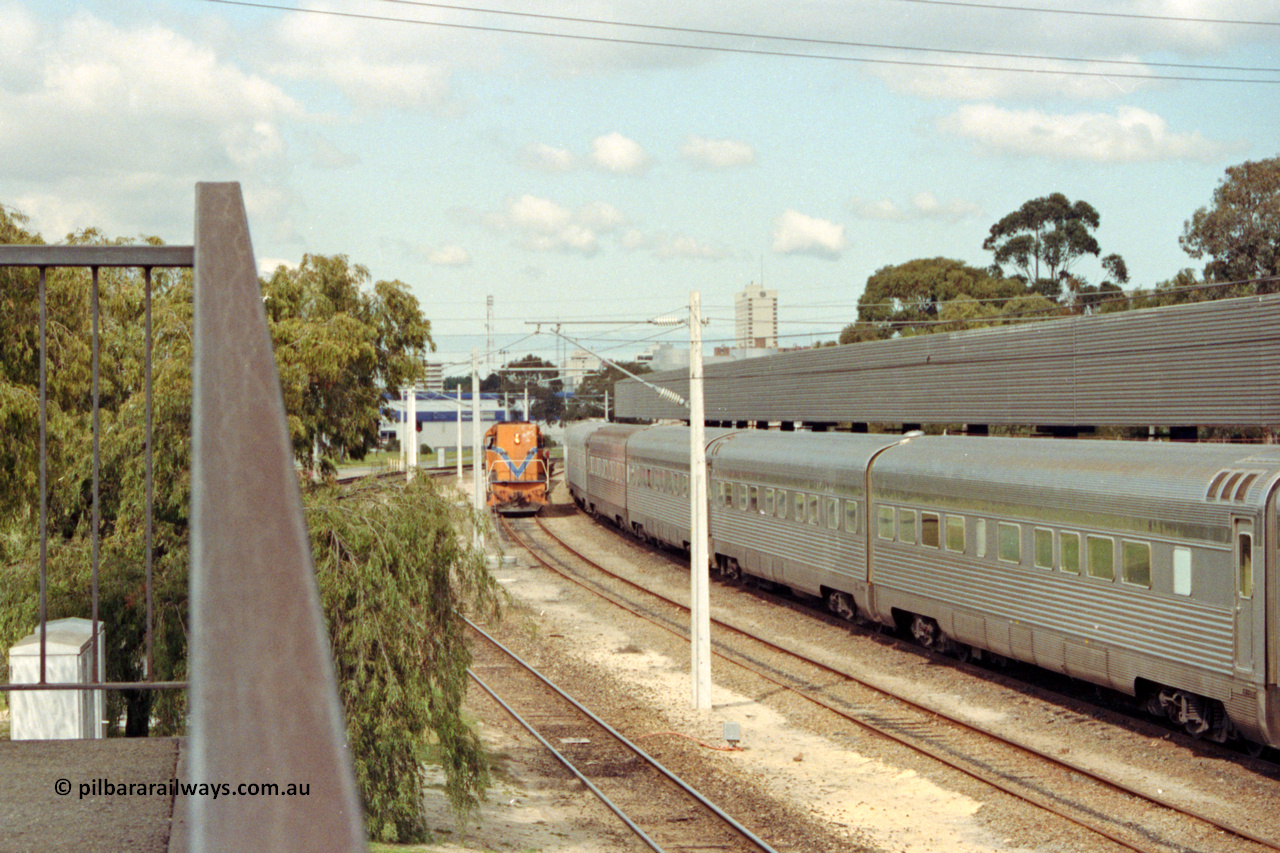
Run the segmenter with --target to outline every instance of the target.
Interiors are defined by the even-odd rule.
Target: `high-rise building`
[[[777,291],[767,289],[750,282],[742,292],[735,296],[735,345],[740,348],[777,348]]]
[[[599,369],[601,365],[601,359],[584,350],[574,350],[566,360],[566,370],[562,378],[566,387],[575,390],[586,374]]]
[[[443,390],[443,364],[438,362],[426,362],[424,379],[419,386],[421,390],[432,391],[438,392]]]

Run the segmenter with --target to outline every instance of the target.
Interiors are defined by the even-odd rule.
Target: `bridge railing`
[[[305,523],[277,373],[240,188],[234,183],[197,184],[194,246],[0,246],[0,266],[36,267],[40,272],[40,490],[41,494],[40,633],[44,634],[47,542],[46,270],[60,266],[92,269],[94,478],[93,513],[98,513],[98,270],[103,267],[141,267],[146,282],[147,528],[151,528],[151,419],[150,278],[155,267],[194,268],[194,333],[190,537],[188,682],[107,683],[95,667],[87,684],[47,684],[42,640],[40,685],[0,685],[0,690],[53,689],[188,689],[190,715],[185,781],[209,784],[306,786],[307,796],[190,797],[186,812],[186,850],[350,851],[366,849],[358,798]],[[91,614],[98,620],[97,523],[93,524]],[[150,661],[152,591],[147,583],[147,654]]]

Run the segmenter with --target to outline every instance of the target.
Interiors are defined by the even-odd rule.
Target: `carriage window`
[[[826,524],[829,529],[838,529],[840,520],[839,511],[839,498],[826,498]]]
[[[966,547],[965,520],[963,516],[949,515],[946,518],[946,546],[948,550],[963,553]]]
[[[1192,553],[1189,548],[1181,547],[1173,547],[1173,592],[1178,595],[1189,596],[1192,590]]]
[[[690,485],[690,475],[686,474],[680,475],[682,496],[689,497]]]
[[[1090,577],[1108,580],[1114,580],[1115,575],[1114,564],[1114,542],[1110,537],[1086,536],[1087,542],[1087,551],[1088,573]]]
[[[886,540],[893,540],[895,533],[895,511],[893,507],[881,506],[877,510],[878,538]]]
[[[921,513],[921,543],[926,546],[936,548],[940,547],[940,517],[938,513],[928,512]]]
[[[980,558],[985,558],[987,553],[987,545],[986,520],[980,518],[975,520],[976,556]]]
[[[1077,575],[1080,575],[1080,534],[1072,532],[1062,532],[1060,536],[1060,546],[1061,558],[1060,567],[1061,571]]]
[[[739,510],[746,510],[747,494],[747,488],[745,484],[736,484],[736,505]]]
[[[759,488],[754,485],[748,487],[747,510],[751,512],[759,512]]]
[[[777,495],[777,517],[780,519],[786,519],[788,514],[788,494],[785,490],[779,489]]]
[[[1035,528],[1035,543],[1034,563],[1037,568],[1053,569],[1053,533],[1050,529]]]
[[[860,527],[858,520],[858,504],[854,501],[845,501],[845,529],[851,533],[857,533]]]
[[[727,507],[731,505],[731,484],[726,482],[721,481],[718,485],[718,503],[723,507]]]
[[[997,523],[998,543],[998,558],[1002,561],[1016,563],[1021,563],[1021,544],[1020,525],[1007,523]]]
[[[1236,550],[1237,554],[1237,577],[1239,598],[1248,599],[1252,597],[1253,585],[1253,558],[1252,537],[1250,533],[1240,532],[1237,536]]]
[[[797,523],[805,523],[805,495],[798,492],[794,494],[794,518]]]
[[[811,525],[815,525],[819,523],[819,513],[820,509],[819,500],[819,496],[810,494],[807,498],[807,523]]]
[[[1147,543],[1142,543],[1127,541],[1122,541],[1121,553],[1122,573],[1122,579],[1126,583],[1147,588],[1151,588],[1151,546]]]
[[[904,509],[899,511],[898,526],[899,540],[904,543],[909,544],[916,544],[916,511]]]
[[[763,513],[767,515],[773,515],[775,510],[775,492],[773,488],[766,488],[764,491],[764,496]]]

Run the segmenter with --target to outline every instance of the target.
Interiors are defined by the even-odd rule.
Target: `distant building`
[[[567,389],[575,390],[578,384],[586,374],[600,369],[602,360],[584,350],[575,350],[566,358],[565,369],[562,378]]]
[[[418,386],[420,390],[436,392],[443,391],[443,363],[434,362],[425,362],[425,375],[422,383]]]
[[[433,392],[419,388],[416,396],[415,413],[418,426],[417,435],[419,445],[426,445],[434,449],[457,447],[457,423],[459,410],[456,393]],[[480,413],[483,431],[498,422],[512,420],[512,413],[503,394],[485,392],[480,395]],[[385,400],[379,435],[384,440],[399,439],[406,414],[404,398]],[[463,446],[471,446],[471,394],[465,391],[462,395]]]
[[[735,296],[735,343],[739,349],[769,349],[777,347],[777,290],[767,290],[750,282],[742,292]]]

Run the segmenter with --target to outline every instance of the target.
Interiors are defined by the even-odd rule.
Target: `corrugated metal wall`
[[[796,352],[705,367],[706,420],[713,421],[778,421],[1075,425],[1268,426],[1280,424],[1280,294],[934,335]],[[687,419],[688,411],[660,397],[634,379],[617,383],[616,412],[618,417]],[[651,374],[644,379],[687,397],[687,370]]]

